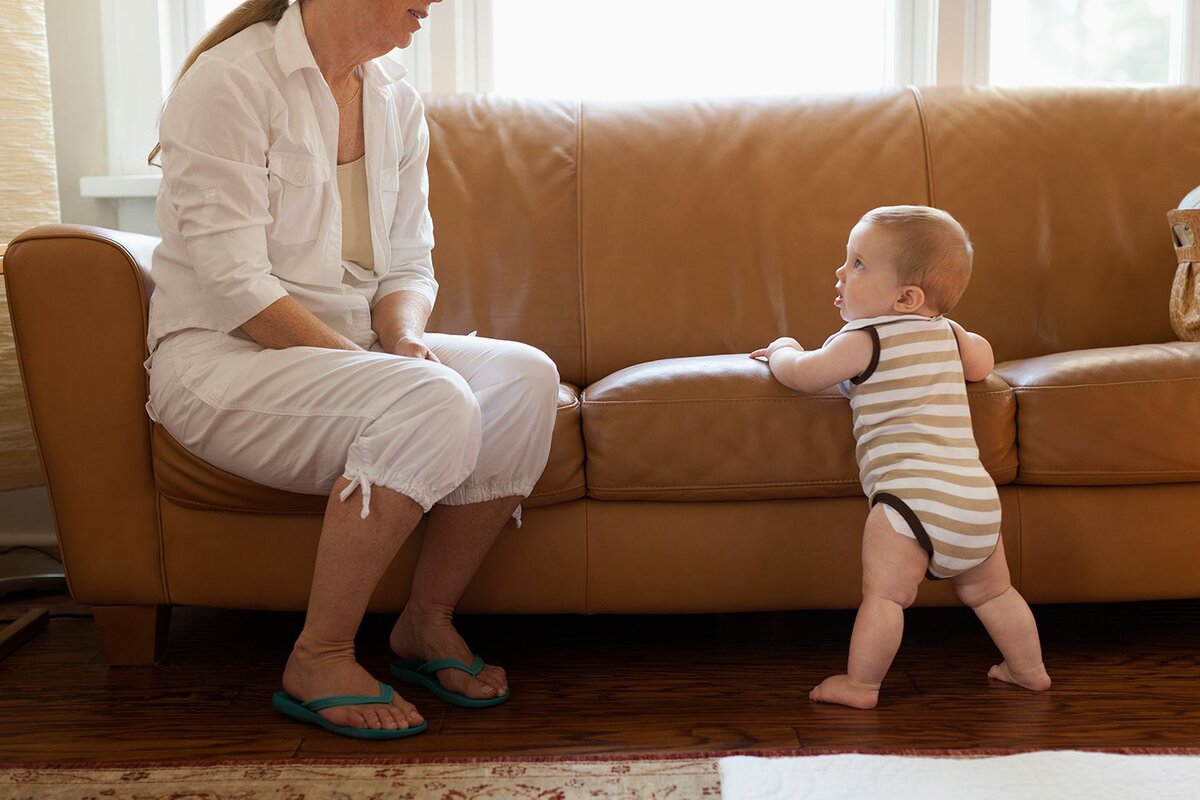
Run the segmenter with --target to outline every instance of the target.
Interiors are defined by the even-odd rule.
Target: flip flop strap
[[[470,665],[464,663],[456,659],[447,658],[432,660],[421,665],[417,671],[424,674],[432,674],[443,669],[454,669],[468,673],[473,677],[477,676],[485,664],[481,656],[477,655]]]
[[[303,708],[315,712],[326,708],[367,704],[391,704],[393,697],[393,690],[391,686],[380,682],[381,694],[374,696],[333,696],[317,699],[301,704]]]

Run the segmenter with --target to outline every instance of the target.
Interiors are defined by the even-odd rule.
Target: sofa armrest
[[[149,275],[150,256],[157,238],[68,224],[33,228],[12,240],[6,253],[4,273],[18,359],[32,424],[54,514],[66,572],[73,596],[79,601],[96,604],[148,605],[168,602],[163,576],[156,494],[150,454],[150,422],[145,411],[148,387],[145,370],[148,299],[153,285]]]

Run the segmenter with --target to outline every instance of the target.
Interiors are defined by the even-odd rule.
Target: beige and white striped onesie
[[[930,556],[927,576],[934,579],[951,578],[985,561],[996,548],[1000,529],[1001,509],[995,484],[982,466],[973,433],[957,339],[947,318],[906,315],[856,320],[845,325],[834,337],[855,329],[870,333],[874,344],[872,362],[862,374],[838,386],[851,402],[860,479],[872,506],[881,502],[895,530],[916,539]]]

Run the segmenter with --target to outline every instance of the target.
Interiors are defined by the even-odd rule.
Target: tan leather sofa
[[[1163,213],[1200,180],[1200,89],[1028,91],[900,88],[865,94],[774,99],[621,104],[528,101],[471,96],[429,97],[431,206],[437,226],[436,268],[443,288],[430,329],[524,340],[552,355],[564,381],[550,462],[526,508],[524,528],[506,530],[463,600],[463,612],[690,612],[851,607],[859,600],[859,540],[867,506],[857,481],[847,402],[838,396],[801,396],[784,389],[744,354],[786,332],[814,347],[841,324],[831,301],[847,231],[863,212],[881,204],[916,203],[943,206],[965,224],[978,248],[973,283],[954,317],[991,339],[1001,363],[987,380],[968,387],[982,460],[1000,486],[1007,551],[1016,584],[1032,603],[1200,597],[1200,344],[1173,343],[1166,302],[1175,260]],[[171,605],[301,610],[306,600],[324,499],[273,491],[222,472],[191,456],[146,417],[145,332],[152,238],[103,230],[54,225],[26,232],[8,248],[6,275],[19,355],[72,593],[95,608],[110,662],[145,662],[160,653]],[[397,610],[404,600],[420,536],[407,543],[371,602],[374,610]],[[948,585],[925,584],[921,603],[953,602]]]

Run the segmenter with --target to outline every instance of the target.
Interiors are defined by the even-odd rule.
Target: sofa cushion
[[[1168,483],[1200,480],[1200,450],[1196,427],[1200,418],[1200,343],[1175,342],[1156,345],[1143,345],[1075,351],[1004,363],[995,369],[1016,392],[1020,466],[1017,482],[1027,484],[1074,485]]]
[[[588,495],[609,500],[695,501],[700,500],[748,500],[861,495],[849,404],[840,394],[804,395],[787,389],[771,377],[767,365],[741,354],[660,360],[623,369],[587,388],[583,398],[583,429],[588,452]],[[968,385],[969,402],[982,461],[998,484],[1011,481],[1016,474],[1015,401],[1010,388],[994,374],[984,381]]]
[[[327,496],[299,494],[267,487],[217,468],[191,454],[160,425],[154,424],[152,436],[152,446],[156,484],[162,494],[179,504],[191,507],[262,512],[320,514],[324,512]],[[581,435],[579,389],[568,384],[560,384],[557,415],[548,463],[532,493],[523,504],[526,508],[543,506],[584,496],[583,445]]]

